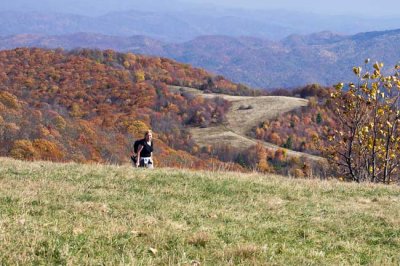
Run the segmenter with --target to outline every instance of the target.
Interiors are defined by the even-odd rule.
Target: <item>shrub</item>
[[[293,175],[295,176],[293,177],[299,178],[303,178],[305,176],[303,170],[301,169],[295,169]]]
[[[132,122],[126,121],[122,123],[126,126],[126,128],[127,132],[133,136],[137,138],[141,138],[144,134],[149,128],[145,123],[139,120],[136,120]]]
[[[58,161],[63,158],[63,154],[56,144],[50,141],[43,139],[37,139],[32,142],[33,146],[36,154],[39,159],[46,160],[54,160]]]
[[[31,141],[27,140],[18,140],[13,143],[13,144],[12,148],[10,152],[11,157],[22,160],[32,160],[36,159],[37,155],[37,153]]]

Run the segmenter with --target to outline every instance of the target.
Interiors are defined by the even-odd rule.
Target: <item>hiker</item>
[[[152,132],[153,131],[149,130],[145,132],[144,139],[139,140],[138,143],[136,155],[136,160],[135,164],[137,168],[138,167],[154,168],[154,165],[152,156],[153,148],[152,136]],[[136,147],[136,142],[135,145]]]

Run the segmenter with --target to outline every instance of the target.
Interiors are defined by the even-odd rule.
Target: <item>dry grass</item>
[[[243,244],[227,249],[224,253],[224,258],[229,261],[233,262],[234,260],[243,259],[247,259],[252,257],[256,257],[257,255],[261,250],[259,247],[253,244]]]
[[[191,245],[199,246],[204,247],[206,246],[207,242],[211,241],[210,240],[210,236],[206,233],[208,232],[199,232],[189,237],[188,242]]]
[[[248,97],[232,96],[224,96],[224,98],[232,102],[232,106],[231,110],[227,115],[228,125],[232,130],[240,135],[245,135],[255,126],[264,121],[274,119],[282,114],[293,110],[303,106],[307,106],[308,100],[293,97],[273,96]],[[252,109],[240,110],[240,105],[248,106],[252,106]]]
[[[0,265],[119,265],[123,264],[144,265],[303,265],[398,265],[400,261],[400,204],[400,188],[396,186],[354,184],[324,181],[288,179],[272,175],[246,174],[223,172],[195,172],[186,170],[158,169],[152,171],[123,166],[80,165],[76,164],[29,163],[0,158]]]

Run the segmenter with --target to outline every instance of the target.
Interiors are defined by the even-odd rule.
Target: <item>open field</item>
[[[284,113],[294,110],[303,106],[307,106],[309,100],[294,97],[274,96],[260,96],[256,97],[242,96],[234,96],[214,93],[206,94],[199,90],[192,88],[185,87],[169,86],[173,90],[180,90],[205,97],[221,97],[231,102],[232,106],[230,110],[227,114],[227,123],[223,125],[205,128],[191,128],[190,132],[198,145],[202,146],[218,144],[229,144],[236,148],[243,150],[260,142],[267,148],[274,150],[281,148],[271,143],[265,142],[248,137],[248,133],[256,126],[264,121],[274,119]],[[318,161],[323,159],[320,157],[285,149],[289,156],[303,156],[309,159]],[[239,107],[247,107],[249,106],[253,107],[250,109],[244,109]]]
[[[207,172],[195,172],[186,170],[158,169],[151,171],[123,166],[86,165],[39,162],[30,163],[0,158],[0,265],[119,265],[123,264],[146,265],[321,265],[399,265],[400,258],[400,187],[393,186],[341,183],[337,181],[295,180],[271,175]]]

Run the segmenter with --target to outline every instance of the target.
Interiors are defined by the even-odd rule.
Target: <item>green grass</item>
[[[112,166],[44,163],[40,162],[30,163],[0,158],[0,265],[32,264],[67,265],[169,265],[227,265],[233,264],[250,265],[346,265],[350,264],[377,265],[398,265],[400,261],[400,187],[394,186],[362,185],[311,180],[292,180],[282,177],[251,174],[201,172],[167,169],[146,170]]]

